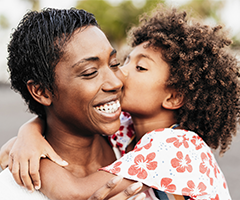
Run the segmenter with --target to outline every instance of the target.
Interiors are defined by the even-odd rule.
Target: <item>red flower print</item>
[[[143,148],[148,149],[152,146],[152,143],[153,139],[151,139],[149,143],[148,143],[142,147],[138,148],[138,146],[141,142],[141,140],[138,142],[134,149],[134,152],[137,152],[142,150]]]
[[[120,126],[119,131],[122,131],[124,128],[124,126]]]
[[[218,194],[214,197],[216,198],[212,198],[209,200],[219,200],[219,198]]]
[[[127,128],[128,132],[127,130],[127,135],[129,138],[133,138],[132,137],[134,134],[134,129],[133,124],[130,124]]]
[[[221,173],[220,172],[219,168],[216,162],[214,164],[214,174],[217,179],[217,174]]]
[[[153,139],[151,139],[149,143],[145,145],[144,146],[145,149],[149,149],[152,145],[152,143]]]
[[[176,168],[176,171],[181,173],[185,172],[186,169],[188,172],[192,172],[192,166],[190,165],[191,161],[191,159],[190,159],[188,154],[184,157],[181,151],[178,151],[176,155],[177,155],[177,158],[173,158],[171,161],[171,164],[173,168]]]
[[[204,174],[205,173],[209,170],[210,170],[209,167],[210,167],[209,164],[210,166],[209,160],[206,154],[205,153],[201,153],[201,157],[202,161],[200,164],[199,168],[200,172]]]
[[[135,146],[136,149],[138,145],[140,145],[142,140],[140,139]]]
[[[212,158],[210,154],[208,152],[207,155],[205,153],[201,153],[201,157],[202,161],[199,166],[199,171],[203,174],[205,174],[206,172],[206,174],[210,179],[210,184],[213,185],[213,178],[210,177],[210,174],[211,168],[214,168],[212,164]]]
[[[122,112],[122,113],[124,116],[129,118],[130,116],[130,114],[126,112]]]
[[[176,190],[176,186],[173,184],[171,184],[172,180],[171,178],[163,178],[161,181],[161,190],[164,190],[162,191],[172,193]]]
[[[204,143],[201,137],[197,136],[193,136],[191,140],[190,140],[195,147],[197,151],[198,150],[201,149],[204,144]]]
[[[149,187],[151,187],[151,188],[159,190],[157,189],[159,188],[153,185]]]
[[[228,188],[227,187],[226,182],[224,182],[223,185],[224,189]]]
[[[173,143],[174,146],[178,148],[183,144],[185,148],[188,148],[189,147],[188,140],[190,139],[186,138],[186,134],[185,134],[182,136],[180,135],[176,137],[169,138],[165,141],[168,143]]]
[[[115,174],[120,172],[121,170],[121,168],[119,167],[122,163],[120,160],[118,163],[117,161],[114,165],[112,169],[108,170],[110,172]]]
[[[149,154],[146,156],[146,160],[142,154],[137,155],[134,160],[134,163],[136,164],[131,165],[129,169],[128,170],[128,174],[131,175],[138,175],[136,176],[140,179],[146,179],[148,175],[147,170],[155,170],[157,166],[157,162],[156,161],[152,161],[156,156],[156,154],[154,152]]]
[[[122,146],[123,148],[123,144],[119,142],[118,143],[117,141],[116,146],[121,148]]]
[[[193,181],[191,180],[187,182],[187,186],[189,186],[182,189],[182,195],[193,197],[197,198],[195,197],[205,195],[208,193],[204,192],[206,189],[206,187],[204,183],[200,182],[197,187],[195,185]]]
[[[156,129],[155,132],[160,132],[164,131],[164,128],[158,128],[160,129]]]

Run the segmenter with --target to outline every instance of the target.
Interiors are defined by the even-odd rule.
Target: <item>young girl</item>
[[[121,175],[127,179],[141,182],[150,189],[147,194],[152,198],[167,199],[173,198],[192,199],[227,200],[231,199],[224,176],[217,164],[211,149],[219,149],[221,155],[229,148],[232,138],[236,133],[236,127],[239,114],[239,77],[237,60],[223,48],[232,42],[226,38],[225,33],[221,31],[221,26],[211,27],[188,21],[185,12],[178,12],[174,10],[165,10],[161,9],[154,12],[151,17],[145,17],[140,25],[131,29],[130,34],[131,44],[134,48],[127,58],[121,69],[125,75],[123,97],[121,104],[122,108],[130,114],[122,113],[122,127],[109,139],[115,150],[119,149],[122,157],[109,166],[103,168],[94,174],[88,182],[79,180],[76,184],[78,188],[95,187],[89,183],[95,180],[106,182],[99,175],[103,170],[117,175]],[[56,180],[56,185],[64,190],[64,184],[69,184],[65,181],[60,183]]]

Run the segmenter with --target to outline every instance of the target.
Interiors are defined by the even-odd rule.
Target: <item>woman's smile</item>
[[[97,27],[90,26],[82,31],[76,31],[65,48],[64,57],[56,66],[56,75],[57,95],[54,99],[52,113],[56,119],[62,123],[63,127],[69,127],[69,123],[76,131],[76,135],[81,132],[86,135],[98,133],[105,134],[112,134],[117,131],[120,126],[120,122],[119,117],[121,113],[120,98],[123,84],[116,75],[119,73],[118,63],[116,57],[116,51],[110,44],[103,32]]]

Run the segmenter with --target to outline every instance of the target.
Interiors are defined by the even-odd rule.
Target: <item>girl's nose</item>
[[[121,68],[120,68],[124,76],[127,77],[129,73],[127,69],[123,67]]]

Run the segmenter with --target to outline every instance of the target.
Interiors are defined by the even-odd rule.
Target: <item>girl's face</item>
[[[155,49],[151,47],[145,48],[144,47],[148,42],[144,42],[134,48],[127,58],[123,66],[121,67],[122,71],[126,77],[124,81],[123,97],[121,105],[123,110],[129,112],[133,116],[139,116],[152,117],[159,114],[162,109],[162,103],[169,93],[164,83],[168,80],[169,74],[169,69],[168,65],[161,57],[160,49]]]

